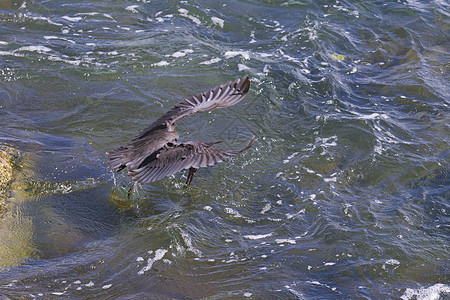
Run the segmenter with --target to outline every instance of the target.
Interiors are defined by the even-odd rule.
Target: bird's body
[[[177,131],[170,131],[166,127],[158,128],[153,130],[145,135],[140,135],[129,142],[124,146],[119,147],[107,155],[110,159],[110,166],[114,169],[122,170],[127,167],[131,170],[138,168],[144,159],[161,148],[169,144],[176,144],[178,139]]]
[[[175,129],[175,122],[185,116],[191,115],[196,112],[207,111],[232,105],[243,99],[249,89],[250,81],[246,76],[215,87],[207,91],[183,100],[149,126],[139,135],[125,145],[106,154],[110,160],[110,166],[118,171],[128,167],[128,174],[135,183],[150,183],[171,175],[184,169],[190,169],[187,184],[191,181],[194,173],[200,167],[211,166],[247,149],[253,144],[254,136],[243,150],[227,150],[214,147],[214,143],[208,143],[193,141],[178,143],[178,135]]]

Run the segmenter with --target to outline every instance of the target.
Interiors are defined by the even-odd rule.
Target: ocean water
[[[198,1],[106,0],[87,1],[1,0],[0,7],[0,161],[12,174],[0,188],[0,297],[7,299],[319,299],[450,299],[449,205],[450,3],[438,0],[329,1],[295,0]],[[108,167],[105,152],[125,143],[181,99],[245,74],[252,82],[248,96],[236,106],[184,118],[178,125],[180,140],[223,141],[224,148],[241,148],[252,135],[257,136],[253,148],[217,166],[197,171],[191,187],[184,187],[185,172],[139,188],[128,201],[126,192],[132,183],[125,173],[113,173]]]

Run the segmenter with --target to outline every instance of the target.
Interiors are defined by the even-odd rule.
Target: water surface
[[[0,145],[13,174],[2,188],[0,218],[0,295],[12,298],[80,298],[336,299],[387,298],[420,299],[449,297],[449,98],[449,4],[444,1],[196,1],[36,1],[0,1]],[[198,170],[190,188],[184,188],[185,172],[140,188],[129,202],[125,197],[131,182],[125,173],[114,174],[106,165],[105,152],[124,143],[183,98],[245,74],[252,78],[250,94],[236,106],[186,118],[178,125],[182,140],[223,141],[226,148],[241,148],[253,134],[257,137],[253,148],[213,168]]]

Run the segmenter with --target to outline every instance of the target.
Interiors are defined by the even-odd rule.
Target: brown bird
[[[221,142],[211,143],[192,141],[178,143],[178,135],[175,130],[175,122],[184,117],[196,113],[234,105],[243,99],[249,90],[250,84],[248,77],[242,77],[215,87],[204,92],[183,100],[154,122],[135,138],[126,144],[106,154],[110,161],[110,166],[118,172],[127,167],[129,175],[134,183],[129,192],[130,195],[135,183],[150,183],[164,178],[185,169],[189,169],[186,185],[190,184],[197,169],[201,167],[212,166],[251,147],[255,137],[253,136],[246,147],[241,150],[228,150],[215,147],[213,145]]]

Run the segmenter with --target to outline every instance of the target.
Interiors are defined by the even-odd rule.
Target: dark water
[[[20,153],[15,155],[14,178],[2,193],[0,227],[0,295],[10,298],[75,299],[85,298],[330,299],[448,299],[450,293],[449,204],[450,4],[446,1],[200,1],[67,1],[1,0],[0,5],[0,144]],[[125,195],[131,183],[125,174],[114,175],[107,167],[104,152],[121,145],[180,100],[220,83],[247,74],[253,79],[250,93],[238,106],[185,118],[178,127],[183,140],[226,141],[226,147],[239,148],[254,134],[258,137],[253,148],[223,164],[198,171],[191,187],[184,188],[185,172],[139,189],[128,202]]]

